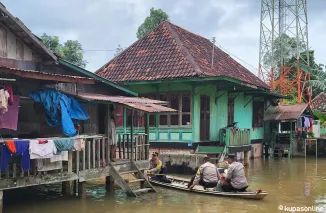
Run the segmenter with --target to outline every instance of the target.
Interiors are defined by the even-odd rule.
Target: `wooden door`
[[[210,97],[205,95],[201,95],[200,98],[200,140],[203,141],[209,141],[210,131]]]

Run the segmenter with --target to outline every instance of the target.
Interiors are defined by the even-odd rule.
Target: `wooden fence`
[[[117,154],[117,158],[122,159],[131,159],[134,161],[144,160],[148,160],[149,158],[149,144],[147,140],[146,139],[146,135],[144,134],[139,134],[133,135],[133,139],[131,139],[131,134],[119,134],[117,135],[118,139],[117,144],[118,145]]]

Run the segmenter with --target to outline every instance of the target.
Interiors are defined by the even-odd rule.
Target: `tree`
[[[169,16],[164,12],[160,9],[154,10],[156,9],[152,8],[150,10],[150,14],[144,21],[144,23],[139,26],[137,33],[137,38],[139,39],[141,38],[151,31],[157,26],[161,23],[169,19]]]
[[[316,65],[314,67],[308,66],[306,64],[299,62],[301,63],[296,63],[296,66],[298,66],[306,73],[310,74],[311,76],[311,80],[307,81],[307,86],[311,86],[313,89],[313,91],[316,90],[320,92],[325,92],[326,90],[326,66],[322,64]]]
[[[48,35],[44,33],[41,37],[43,44],[54,53],[60,55],[61,50],[62,46],[59,41],[59,37],[57,36],[48,36]]]
[[[62,57],[68,61],[73,63],[77,65],[77,66],[84,67],[88,64],[87,63],[84,59],[83,61],[83,52],[82,45],[76,40],[67,40],[64,44],[62,48]]]
[[[282,34],[282,35],[276,38],[275,37],[273,50],[270,51],[272,52],[267,52],[263,57],[263,62],[265,66],[271,66],[273,62],[272,59],[273,57],[275,61],[274,60],[275,69],[278,70],[281,64],[287,66],[289,63],[291,59],[296,58],[297,51],[297,47],[299,47],[299,52],[301,53],[305,51],[306,46],[301,40],[297,41],[297,39],[293,37],[291,37],[286,34]],[[282,60],[283,58],[283,62],[282,64]]]
[[[116,53],[114,55],[115,57],[119,55],[123,52],[125,48],[121,47],[121,45],[118,45],[117,49],[116,47]]]
[[[87,61],[83,60],[83,52],[82,45],[76,40],[67,40],[64,44],[60,44],[59,37],[57,36],[50,36],[44,33],[41,37],[43,43],[54,53],[66,60],[76,65],[84,68],[87,64]]]

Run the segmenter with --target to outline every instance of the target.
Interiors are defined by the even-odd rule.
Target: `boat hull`
[[[262,191],[259,193],[253,192],[247,191],[249,192],[224,192],[212,190],[206,190],[202,187],[200,186],[196,186],[191,190],[190,191],[187,187],[189,180],[187,179],[171,177],[168,176],[166,177],[172,181],[172,183],[166,183],[151,179],[149,180],[151,184],[155,185],[183,191],[188,192],[214,196],[228,197],[244,199],[250,199],[261,200],[265,198],[268,194],[266,191]]]

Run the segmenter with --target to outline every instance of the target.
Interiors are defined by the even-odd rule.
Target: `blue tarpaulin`
[[[78,120],[88,120],[89,117],[85,110],[74,97],[69,97],[55,89],[46,89],[44,90],[37,91],[29,94],[30,98],[34,100],[34,101],[43,105],[45,112],[45,117],[48,124],[52,127],[59,125],[61,122],[61,128],[64,134],[70,137],[77,135],[77,132],[75,128],[73,119]]]

